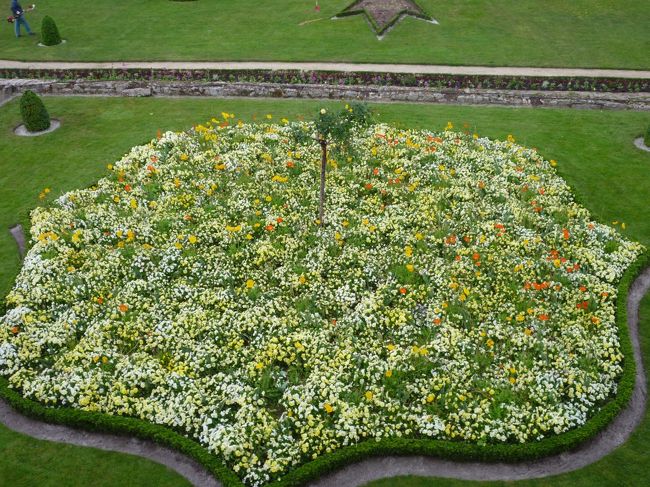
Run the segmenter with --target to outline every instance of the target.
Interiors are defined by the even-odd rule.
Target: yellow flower
[[[130,201],[130,206],[132,209],[136,209],[138,205],[137,200],[133,198]]]
[[[334,409],[330,403],[328,402],[327,401],[324,405],[324,408],[327,413],[330,414],[332,413]]]
[[[395,345],[391,344],[389,344],[388,343],[387,348],[389,351],[393,351],[395,349]]]
[[[426,398],[427,403],[431,403],[432,402],[435,400],[435,395],[433,394],[429,394]]]
[[[183,154],[180,155],[181,162],[182,161],[187,161],[189,157],[188,156],[188,155],[183,153]]]
[[[301,284],[305,284],[306,282],[306,277],[303,275],[301,275],[298,279],[299,283]]]
[[[246,282],[246,287],[249,289],[253,288],[255,285],[255,281],[251,279],[248,279]]]
[[[407,264],[406,267],[406,269],[410,272],[414,272],[414,266],[411,264]]]
[[[193,235],[189,235],[188,240],[190,244],[195,244],[197,241],[197,237]]]
[[[372,391],[366,391],[365,396],[366,400],[370,401],[372,400],[374,396]]]
[[[75,231],[71,238],[71,239],[73,243],[77,243],[80,241],[82,232],[81,230],[76,230],[78,231]]]
[[[272,116],[272,114],[268,114],[267,113],[266,118],[270,120],[270,119],[274,118]]]
[[[392,377],[393,373],[390,369],[385,372],[385,376],[389,378]]]
[[[231,226],[228,225],[225,227],[228,232],[237,232],[241,231],[241,225]]]
[[[272,200],[272,196],[268,195],[266,196],[265,197],[265,201],[267,202],[271,202]]]
[[[411,257],[413,253],[413,250],[411,246],[407,246],[404,248],[404,252],[407,257]]]
[[[418,233],[415,234],[415,236],[416,240],[421,241],[419,240],[423,240],[424,236],[423,234],[418,232]]]
[[[494,341],[492,339],[488,339],[486,343],[489,348],[492,348],[494,345]]]
[[[258,370],[263,368],[264,366],[265,365],[261,362],[257,362],[255,366],[256,370],[257,368]]]
[[[285,183],[288,181],[288,177],[285,176],[275,175],[272,177],[272,181],[281,183]]]

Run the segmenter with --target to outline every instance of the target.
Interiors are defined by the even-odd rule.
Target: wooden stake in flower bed
[[[332,112],[322,108],[316,121],[316,136],[321,148],[321,165],[320,182],[319,205],[319,223],[321,226],[325,224],[324,208],[326,197],[326,191],[325,187],[326,179],[326,172],[329,146],[335,144],[341,152],[345,151],[351,130],[356,126],[367,126],[370,122],[370,112],[366,105],[355,104],[349,105],[346,104],[344,109],[337,113]]]

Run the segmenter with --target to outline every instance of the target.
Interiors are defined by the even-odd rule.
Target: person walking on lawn
[[[24,17],[24,10],[18,2],[18,0],[12,0],[11,7],[12,14],[14,18],[15,29],[15,33],[16,37],[20,37],[20,26],[23,25],[26,31],[30,35],[34,35]]]

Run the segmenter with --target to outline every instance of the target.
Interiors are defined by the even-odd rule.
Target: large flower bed
[[[378,125],[354,132],[349,155],[329,162],[326,226],[317,223],[319,144],[296,145],[291,135],[299,124],[234,126],[215,122],[186,133],[169,133],[126,154],[94,188],[70,192],[32,214],[33,243],[0,322],[0,370],[21,393],[42,403],[133,416],[171,427],[197,440],[220,457],[250,485],[259,485],[310,459],[363,439],[401,436],[461,440],[478,443],[533,441],[576,428],[615,393],[622,362],[615,320],[616,282],[642,249],[589,217],[548,161],[511,140],[499,142],[453,132],[431,133]]]

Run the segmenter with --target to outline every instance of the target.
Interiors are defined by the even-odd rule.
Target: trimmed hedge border
[[[422,455],[457,461],[520,462],[534,460],[569,451],[592,439],[606,427],[629,403],[634,390],[636,377],[636,365],[628,325],[627,303],[629,290],[634,281],[650,264],[650,251],[646,250],[627,269],[619,282],[616,306],[616,319],[621,350],[624,356],[623,369],[616,395],[604,404],[600,410],[581,427],[536,442],[517,444],[487,444],[481,445],[457,441],[416,438],[391,438],[378,441],[366,440],[354,445],[344,447],[303,464],[283,477],[268,484],[269,487],[298,487],[352,463],[372,457],[392,455],[397,456]],[[118,416],[69,408],[51,408],[24,397],[9,387],[8,378],[0,376],[0,396],[17,411],[29,417],[51,423],[64,425],[83,430],[130,436],[151,441],[178,451],[197,461],[226,487],[245,487],[241,479],[216,456],[196,441],[182,435],[168,427],[151,423],[137,418]],[[0,315],[6,312],[5,299],[0,299]],[[582,198],[572,190],[576,203],[582,204]]]
[[[408,87],[466,89],[501,89],[506,90],[577,91],[623,93],[643,93],[650,92],[650,79],[574,77],[537,77],[473,75],[426,74],[367,72],[313,71],[289,70],[245,70],[203,69],[185,70],[165,69],[0,69],[0,79],[39,79],[65,81],[75,80],[118,81],[161,81],[248,82],[252,83],[330,85],[349,86],[359,85],[368,86],[397,86]]]
[[[295,487],[315,479],[351,463],[374,456],[395,455],[418,455],[433,456],[450,460],[500,462],[518,462],[537,459],[570,450],[591,439],[610,423],[629,402],[635,385],[636,366],[627,324],[627,300],[629,288],[636,278],[650,263],[650,252],[645,252],[626,271],[618,286],[617,317],[621,350],[624,355],[624,369],[618,385],[617,395],[581,427],[534,443],[512,444],[489,444],[481,445],[443,440],[394,438],[379,441],[367,440],[352,446],[345,447],[306,463],[269,485],[276,487]],[[85,430],[133,436],[142,439],[147,439],[176,450],[198,461],[226,487],[240,487],[244,485],[239,478],[214,455],[198,443],[164,426],[153,424],[139,419],[78,410],[71,408],[52,408],[23,397],[16,391],[10,388],[6,377],[0,377],[0,396],[15,409],[24,415],[51,423],[66,425]]]

